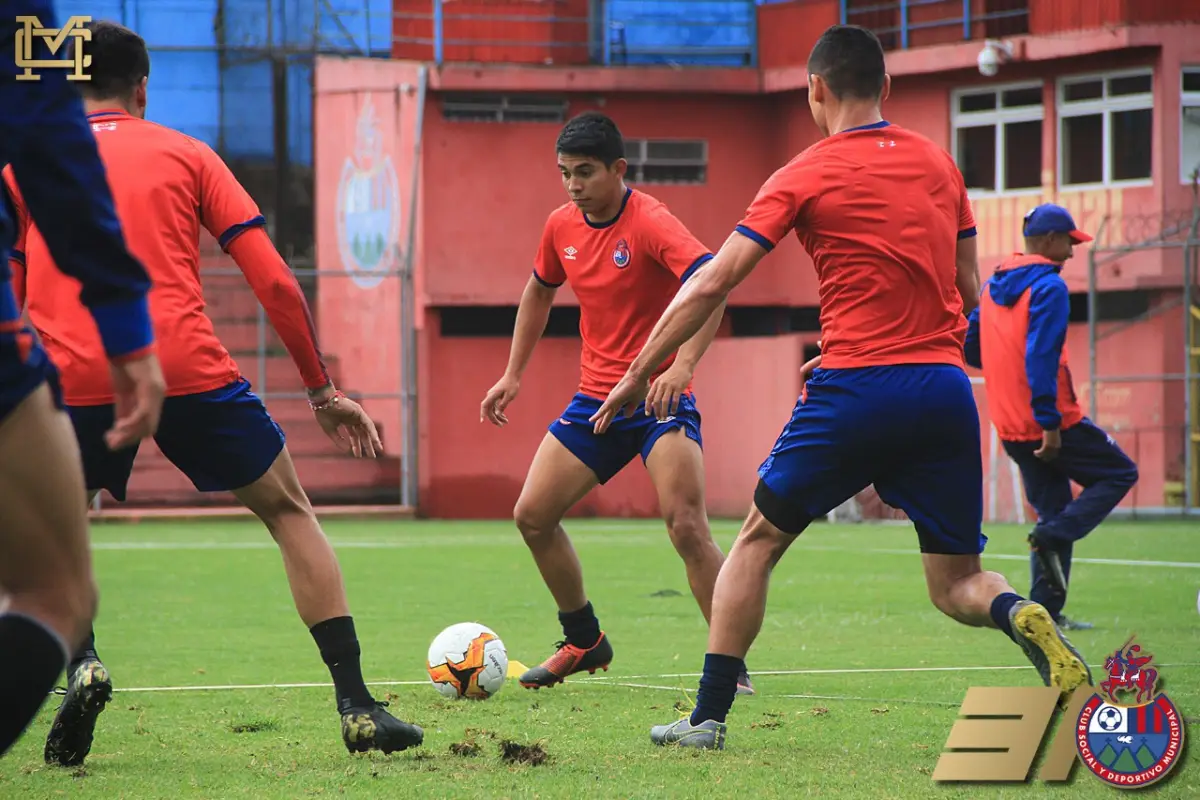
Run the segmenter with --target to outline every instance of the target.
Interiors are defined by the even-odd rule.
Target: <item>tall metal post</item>
[[[419,373],[417,360],[419,345],[416,321],[415,274],[415,252],[420,166],[428,73],[428,66],[422,66],[419,70],[416,98],[416,112],[411,184],[409,199],[407,241],[405,246],[401,282],[402,390],[401,413],[402,436],[401,489],[401,504],[413,508],[417,507],[419,492],[419,446],[418,387]]]

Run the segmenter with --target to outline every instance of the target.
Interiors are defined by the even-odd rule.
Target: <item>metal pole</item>
[[[441,0],[433,0],[433,16],[434,62],[440,66],[443,62],[444,54],[444,26],[443,5]]]
[[[418,389],[418,338],[415,309],[415,249],[420,166],[428,73],[428,66],[421,66],[419,70],[416,114],[407,239],[401,288],[402,311],[403,363],[402,379],[404,388],[401,408],[402,412],[403,442],[401,504],[415,508],[418,502],[419,488],[418,456],[419,450]]]
[[[1097,269],[1095,248],[1102,240],[1102,235],[1108,220],[1106,216],[1095,236],[1095,244],[1088,254],[1088,316],[1090,415],[1093,421],[1097,421],[1098,415],[1097,338],[1098,294],[1096,285],[1097,279]]]
[[[1184,397],[1185,441],[1184,488],[1184,509],[1193,509],[1197,499],[1194,495],[1196,462],[1195,455],[1197,444],[1192,438],[1200,432],[1194,424],[1194,410],[1199,399],[1195,395],[1195,376],[1193,372],[1193,348],[1197,346],[1197,338],[1194,334],[1196,322],[1193,310],[1193,274],[1198,260],[1197,235],[1200,228],[1200,199],[1197,195],[1197,185],[1193,181],[1193,211],[1192,220],[1183,254],[1183,306],[1185,355],[1184,362],[1185,390]]]

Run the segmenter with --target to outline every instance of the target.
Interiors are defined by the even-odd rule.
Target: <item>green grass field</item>
[[[426,727],[425,747],[405,753],[351,757],[342,747],[327,671],[293,609],[277,551],[261,527],[248,522],[107,524],[95,527],[96,567],[102,590],[99,647],[119,690],[99,722],[96,744],[84,769],[45,767],[41,747],[58,700],[52,698],[27,736],[0,763],[0,797],[9,798],[597,797],[788,797],[887,798],[1056,796],[1090,798],[1117,793],[1078,768],[1071,785],[934,785],[930,776],[966,689],[973,685],[1037,686],[1037,677],[1016,647],[997,632],[962,628],[938,613],[925,596],[915,538],[908,526],[817,526],[799,540],[775,572],[765,628],[748,660],[760,694],[736,702],[726,752],[665,751],[649,744],[648,728],[678,717],[691,701],[707,633],[661,524],[649,521],[580,521],[570,525],[598,614],[617,651],[611,672],[534,694],[512,682],[485,703],[443,700],[425,680],[424,657],[431,638],[447,624],[472,620],[492,626],[504,640],[511,658],[531,665],[544,658],[560,635],[551,599],[510,523],[330,521],[326,528],[339,553],[363,647],[364,672],[399,715]],[[1071,637],[1095,666],[1134,633],[1155,658],[1168,693],[1200,736],[1200,541],[1196,524],[1109,523],[1077,548],[1069,613],[1097,625]],[[1022,529],[993,526],[985,566],[1005,573],[1020,592],[1029,588]],[[1170,781],[1150,793],[1166,798],[1200,798],[1200,771],[1193,747]],[[502,740],[541,744],[549,758],[539,766],[507,763],[499,757]],[[731,543],[737,523],[714,523],[722,548]]]

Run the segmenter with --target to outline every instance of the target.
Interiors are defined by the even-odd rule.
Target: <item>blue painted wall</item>
[[[673,64],[723,66],[752,66],[756,64],[756,0],[610,0],[606,4],[606,26],[599,34],[608,38],[606,50],[601,42],[601,51],[608,54],[607,62],[613,64]]]
[[[289,51],[287,81],[289,154],[294,164],[312,165],[312,51],[388,57],[391,39],[391,0],[58,0],[59,18],[81,15],[114,20],[133,29],[146,40],[152,63],[147,118],[194,136],[233,159],[270,160],[274,158],[271,51]]]

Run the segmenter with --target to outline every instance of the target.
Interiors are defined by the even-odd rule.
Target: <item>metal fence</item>
[[[440,63],[455,61],[521,63],[553,65],[657,65],[755,66],[757,62],[757,17],[755,0],[568,0],[506,4],[497,10],[495,4],[466,0],[430,0],[396,4],[394,40],[396,57]]]

